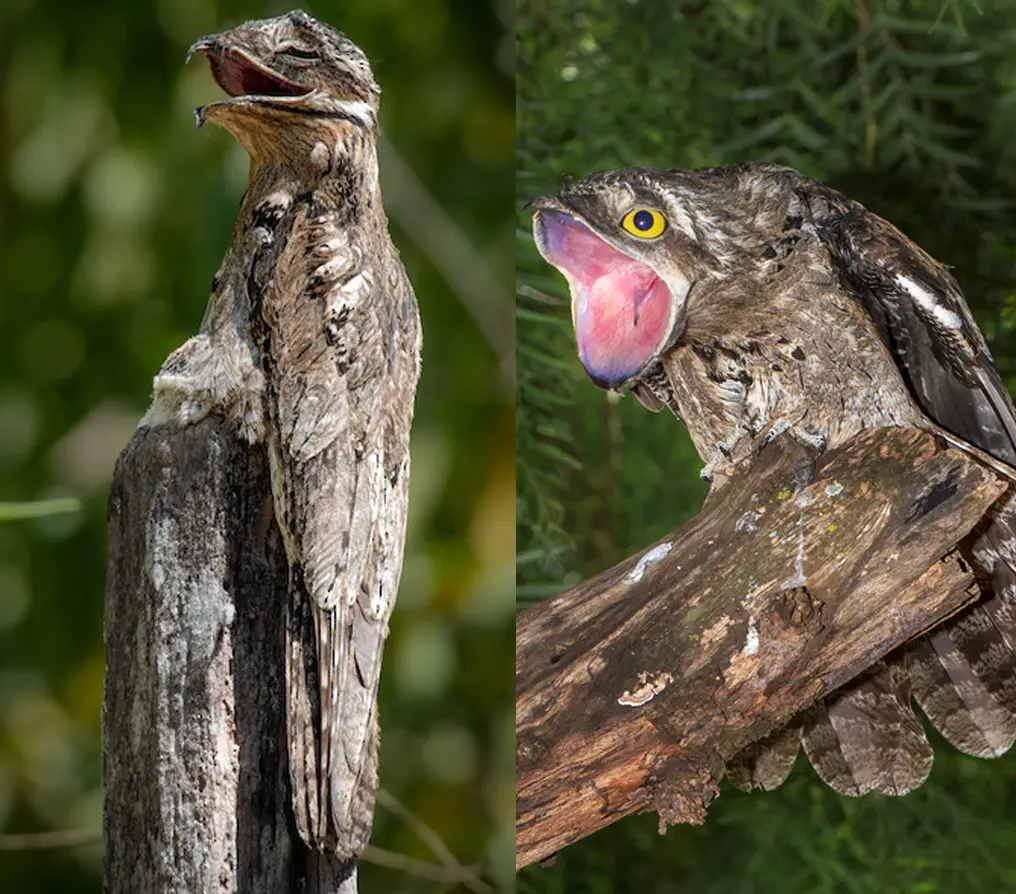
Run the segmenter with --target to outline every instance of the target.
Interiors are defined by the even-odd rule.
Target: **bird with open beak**
[[[408,446],[420,357],[420,326],[414,293],[388,233],[378,178],[377,153],[379,90],[365,54],[341,32],[297,11],[202,38],[190,50],[207,56],[213,76],[228,97],[197,110],[198,123],[212,122],[232,133],[250,157],[250,181],[199,333],[170,355],[154,382],[154,401],[142,425],[191,425],[210,415],[223,419],[254,449],[268,451],[274,519],[283,538],[290,571],[286,633],[287,734],[293,806],[298,833],[311,846],[349,860],[361,852],[369,839],[377,781],[377,695],[383,646],[401,572],[409,482]]]
[[[633,168],[595,173],[533,203],[535,245],[569,282],[579,358],[596,385],[631,392],[652,411],[667,407],[684,422],[715,488],[723,486],[725,474],[777,437],[790,437],[818,452],[842,446],[864,430],[910,426],[931,431],[953,446],[974,453],[1011,480],[1016,462],[1016,409],[956,281],[948,270],[897,229],[853,200],[786,167],[746,162],[699,170]],[[971,534],[954,546],[976,575],[977,600],[927,635],[899,650],[728,763],[728,778],[741,788],[775,788],[788,776],[801,745],[822,779],[842,794],[905,794],[920,785],[931,771],[933,752],[912,700],[950,742],[968,754],[989,758],[1005,753],[1016,739],[1016,494],[1008,492],[993,505]],[[812,563],[802,533],[790,589],[805,587]]]
[[[347,121],[375,128],[380,92],[364,52],[340,32],[297,10],[275,19],[249,22],[228,31],[208,36],[191,45],[187,59],[199,52],[206,56],[216,81],[229,97],[195,110],[199,125],[209,120],[230,131],[254,158],[261,152],[273,153],[279,144],[277,129],[292,129],[296,140],[307,136],[306,128],[295,127],[295,115],[307,119]]]

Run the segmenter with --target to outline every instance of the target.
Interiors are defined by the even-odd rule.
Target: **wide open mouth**
[[[604,389],[617,389],[641,372],[667,340],[672,326],[673,301],[669,287],[652,268],[608,244],[582,222],[561,210],[541,209],[535,214],[534,227],[537,246],[544,258],[568,278],[572,299],[572,316],[580,359],[595,384]]]
[[[304,96],[311,93],[313,89],[293,82],[249,56],[241,50],[212,43],[199,42],[191,50],[203,52],[208,59],[213,76],[221,88],[231,97],[265,97],[284,98]]]

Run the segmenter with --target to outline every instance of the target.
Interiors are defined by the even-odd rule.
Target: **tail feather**
[[[839,736],[831,720],[825,703],[821,702],[807,711],[802,729],[802,742],[808,761],[825,783],[840,793],[855,796],[863,794],[854,780],[853,772],[840,746]]]
[[[986,694],[1001,712],[1016,716],[1016,655],[1009,646],[996,625],[989,606],[999,598],[993,594],[985,601],[972,606],[943,628],[942,636],[951,642],[966,665],[967,673],[978,682]]]
[[[904,655],[897,654],[812,708],[807,714],[802,733],[802,743],[812,765],[824,781],[843,795],[859,796],[874,791],[889,795],[905,794],[922,784],[930,772],[933,761],[933,751],[910,704],[910,685]]]
[[[287,740],[292,800],[298,832],[304,841],[311,842],[319,837],[323,819],[318,779],[322,778],[319,769],[318,736],[320,712],[316,674],[316,652],[310,601],[302,596],[299,581],[293,580],[290,585],[286,625]]]
[[[970,755],[987,758],[1002,755],[1016,740],[1016,718],[997,702],[954,643],[949,628],[939,628],[907,648],[913,658],[911,672],[915,697],[924,712],[943,736],[958,749]]]
[[[964,554],[973,566],[984,594],[980,601],[909,647],[914,659],[914,691],[919,704],[941,733],[958,749],[974,756],[989,758],[1003,755],[1016,741],[1016,570],[1016,498],[1010,495],[997,502],[963,545]]]
[[[975,565],[989,582],[995,596],[984,603],[1000,635],[1011,651],[1016,652],[1016,494],[1004,498],[993,506],[986,518],[970,538],[970,554]]]
[[[800,749],[801,723],[799,719],[791,722],[740,752],[727,765],[727,779],[737,788],[743,791],[762,790],[769,791],[781,786],[791,772]]]
[[[377,780],[377,728],[373,689],[367,694],[351,657],[353,629],[346,621],[346,612],[320,608],[305,592],[296,573],[289,597],[287,624],[287,707],[290,777],[297,830],[304,841],[318,850],[334,854],[340,861],[355,858],[369,842]]]

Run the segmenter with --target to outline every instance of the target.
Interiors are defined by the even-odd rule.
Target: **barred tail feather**
[[[965,553],[975,569],[985,596],[977,603],[908,648],[913,656],[914,692],[919,704],[941,733],[958,749],[973,756],[989,758],[1005,754],[1016,740],[1016,573],[1012,568],[1016,552],[1014,498],[1008,495],[996,504],[964,545]]]
[[[740,752],[727,765],[727,777],[733,786],[743,791],[761,790],[770,791],[782,785],[790,774],[800,750],[801,720],[791,722]]]
[[[286,631],[288,743],[291,788],[297,830],[304,841],[314,849],[335,855],[341,861],[353,859],[362,852],[370,837],[377,780],[377,723],[373,699],[360,698],[362,683],[357,679],[350,688],[350,677],[358,677],[352,657],[352,627],[344,621],[346,612],[321,608],[306,593],[296,573],[290,592]]]
[[[904,654],[898,653],[809,710],[802,732],[804,749],[817,773],[830,786],[845,795],[858,796],[874,791],[889,795],[902,795],[920,786],[931,772],[933,751],[911,706],[910,687]]]
[[[290,782],[297,829],[302,839],[309,844],[321,840],[323,822],[327,814],[321,807],[318,737],[320,726],[320,705],[317,675],[317,654],[311,602],[304,593],[298,569],[292,569],[286,620],[286,645],[287,733]]]
[[[1009,711],[997,703],[986,686],[954,643],[948,628],[935,630],[907,648],[912,657],[912,676],[915,698],[922,709],[938,730],[953,746],[970,755],[983,758],[996,757],[1006,752],[1016,740],[1016,720]]]

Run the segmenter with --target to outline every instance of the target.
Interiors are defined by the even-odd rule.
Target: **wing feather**
[[[321,240],[320,218],[310,226],[304,209],[297,209],[291,236],[277,257],[274,281],[288,284],[285,293],[273,294],[263,305],[274,315],[268,322],[269,413],[274,417],[270,447],[274,501],[292,571],[287,630],[290,774],[299,831],[308,843],[346,859],[359,855],[369,838],[377,780],[377,695],[384,642],[400,576],[407,500],[409,434],[419,363],[419,323],[411,288],[391,245],[384,239],[382,257],[362,252],[340,231],[326,234],[337,255],[315,270],[304,269],[312,241]],[[395,272],[382,276],[367,269],[368,264]]]
[[[958,284],[949,271],[889,223],[829,188],[813,185],[805,193],[819,233],[839,271],[872,316],[922,410],[938,424],[1010,465],[1016,465],[1016,409],[996,370],[989,351]]]
[[[887,222],[830,189],[814,185],[799,192],[811,209],[815,224],[839,272],[872,317],[905,378],[917,404],[942,429],[1011,466],[1016,465],[1016,411],[958,284],[945,268]],[[1016,518],[1012,494],[1003,497],[961,548],[974,567],[984,596],[981,601],[909,647],[910,677],[916,699],[936,727],[959,749],[978,756],[995,756],[1005,752],[1016,740]]]

